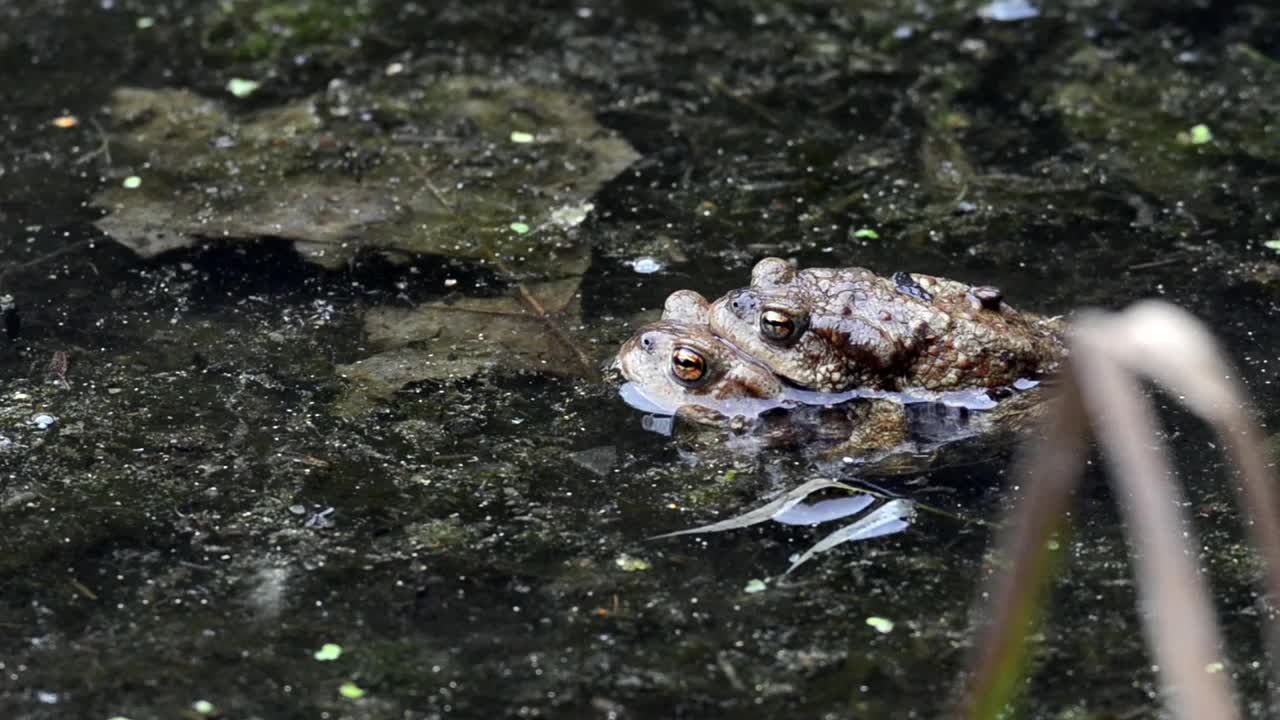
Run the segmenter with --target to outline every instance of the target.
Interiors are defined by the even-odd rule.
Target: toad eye
[[[798,332],[798,323],[789,315],[782,311],[774,309],[767,309],[760,313],[759,324],[762,335],[767,339],[778,342],[787,342],[794,339]]]
[[[673,352],[671,360],[671,368],[673,376],[680,382],[687,385],[695,385],[705,380],[708,374],[706,361],[703,355],[698,351],[688,347],[677,347]]]

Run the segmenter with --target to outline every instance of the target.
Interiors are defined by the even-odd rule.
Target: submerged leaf
[[[519,286],[507,295],[491,298],[460,298],[454,301],[425,303],[413,308],[375,308],[365,316],[365,333],[371,345],[383,351],[369,358],[336,368],[339,374],[355,383],[351,394],[342,402],[346,415],[368,407],[370,400],[390,398],[406,384],[428,380],[447,381],[469,377],[490,369],[543,372],[565,375],[590,376],[596,367],[593,360],[585,355],[565,328],[580,323],[579,276],[555,281]]]
[[[846,542],[869,539],[897,532],[906,528],[915,516],[915,508],[912,502],[902,499],[896,499],[886,503],[862,518],[826,536],[794,561],[785,573],[784,577],[815,556]]]
[[[778,497],[761,507],[730,519],[694,528],[657,535],[648,539],[653,540],[692,534],[725,531],[745,527],[767,521],[788,510],[805,499],[809,495],[821,489],[833,487],[846,487],[842,484],[828,479],[814,479]]]
[[[407,73],[372,78],[369,86],[332,85],[326,93],[241,117],[232,117],[221,103],[185,91],[120,88],[113,93],[111,114],[120,124],[108,137],[114,154],[124,166],[148,167],[148,181],[140,193],[105,187],[93,200],[109,213],[96,223],[107,234],[144,257],[209,239],[228,241],[273,237],[291,240],[306,260],[339,269],[364,249],[404,256],[426,254],[504,262],[526,275],[561,276],[583,272],[585,266],[566,265],[565,258],[590,258],[570,228],[550,221],[554,208],[580,205],[639,156],[627,143],[599,125],[591,113],[566,92],[515,81],[463,76],[423,83]],[[516,121],[539,140],[535,145],[506,142]],[[508,229],[513,216],[544,232],[515,234]]]

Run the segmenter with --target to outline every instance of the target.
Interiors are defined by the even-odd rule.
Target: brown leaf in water
[[[142,180],[136,187],[109,186],[94,197],[94,203],[110,212],[96,224],[114,239],[145,257],[208,240],[233,241],[269,237],[289,239],[308,261],[338,269],[362,251],[375,250],[397,257],[424,254],[502,262],[525,277],[551,277],[584,273],[590,258],[575,228],[590,210],[587,199],[639,157],[628,143],[600,126],[586,106],[567,92],[510,80],[467,76],[442,79],[407,72],[393,78],[375,78],[366,86],[335,84],[325,93],[244,116],[230,115],[222,103],[181,90],[116,89],[111,105],[116,127],[108,136],[115,163]]]
[[[580,323],[579,276],[554,281],[517,286],[509,294],[491,298],[460,298],[456,300],[427,303],[411,308],[375,308],[365,316],[365,331],[370,343],[382,352],[364,360],[338,367],[339,374],[354,382],[352,393],[340,404],[348,412],[367,407],[371,400],[389,398],[405,385],[426,380],[447,381],[469,377],[490,370],[547,372],[591,377],[599,362],[585,354],[565,327]]]

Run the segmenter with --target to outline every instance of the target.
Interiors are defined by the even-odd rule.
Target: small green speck
[[[881,633],[888,633],[894,629],[894,623],[890,620],[877,616],[867,617],[865,623]]]
[[[1191,144],[1200,145],[1208,143],[1212,141],[1214,137],[1209,127],[1204,124],[1197,124],[1190,129],[1189,134]]]
[[[259,88],[260,83],[254,80],[239,78],[232,78],[227,83],[226,88],[232,95],[238,98],[244,98],[250,95]]]
[[[151,28],[156,24],[156,20],[153,17],[145,16],[143,17],[139,17],[136,21],[136,27],[143,30]]]
[[[1051,551],[1056,551],[1060,549],[1060,543],[1055,539],[1050,539],[1047,543],[1047,548]]]
[[[318,661],[332,661],[338,659],[342,653],[342,649],[340,645],[333,643],[325,643],[321,648],[314,653],[314,658]]]
[[[208,716],[214,714],[216,710],[214,704],[206,700],[197,700],[192,703],[192,709],[200,715]]]
[[[860,228],[853,232],[852,237],[860,239],[878,239],[879,235],[876,230],[869,228]]]
[[[136,189],[141,186],[142,180],[139,176],[134,175],[126,177],[121,184],[126,189]]]
[[[1275,239],[1264,242],[1264,246],[1269,249],[1274,250],[1280,252],[1280,239]]]
[[[117,716],[113,716],[107,719],[110,720],[132,720],[126,716],[122,716],[118,715]]]
[[[652,566],[648,561],[628,555],[624,554],[616,558],[615,563],[619,568],[626,572],[637,572],[650,570]]]
[[[524,144],[532,143],[535,139],[533,134],[521,131],[511,131],[510,140],[515,143]]]
[[[1218,661],[1208,663],[1205,667],[1206,673],[1214,674],[1222,672],[1226,668],[1223,662]]]
[[[763,592],[767,589],[767,585],[763,580],[757,579],[753,579],[748,582],[743,591],[748,594],[754,594]]]
[[[523,222],[512,222],[509,227],[514,232],[522,235],[528,233],[530,229],[529,225]]]
[[[731,468],[724,473],[723,480],[726,482],[733,482],[738,474],[738,470]]]
[[[353,682],[349,681],[339,686],[339,693],[344,697],[350,699],[358,699],[362,698],[366,695],[366,691]]]

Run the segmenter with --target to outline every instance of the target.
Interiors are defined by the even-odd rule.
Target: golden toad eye
[[[767,309],[760,313],[759,323],[761,332],[764,337],[773,341],[784,342],[793,339],[796,334],[796,322],[787,314],[781,311],[772,309]]]
[[[705,379],[707,375],[707,366],[703,355],[694,349],[686,347],[677,347],[673,352],[671,360],[672,373],[676,379],[682,383],[689,385],[697,384]]]

